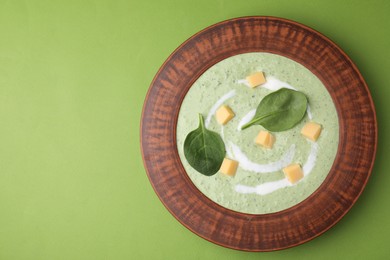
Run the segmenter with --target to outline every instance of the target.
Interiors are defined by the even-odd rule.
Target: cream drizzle
[[[295,154],[295,144],[292,144],[286,153],[277,161],[266,164],[259,164],[252,161],[247,157],[245,153],[243,153],[239,147],[233,143],[229,141],[229,146],[231,149],[233,154],[233,158],[239,162],[239,167],[245,170],[258,173],[266,173],[278,171],[291,163],[293,158]]]
[[[239,184],[235,186],[235,188],[236,192],[240,193],[247,194],[255,193],[259,195],[266,195],[275,191],[291,185],[288,180],[285,178],[280,180],[271,182],[267,182],[253,187]]]
[[[254,110],[251,110],[242,118],[237,127],[237,130],[240,131],[241,131],[242,126],[246,124],[247,123],[252,120],[252,119],[255,115],[256,111],[256,109],[252,109]]]

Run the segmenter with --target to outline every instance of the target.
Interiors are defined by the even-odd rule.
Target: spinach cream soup
[[[177,144],[178,152],[185,170],[196,187],[211,200],[222,206],[235,211],[254,214],[262,214],[280,211],[291,207],[304,200],[318,188],[329,173],[337,152],[339,137],[339,129],[337,112],[330,96],[326,89],[319,79],[305,67],[294,61],[279,55],[264,53],[247,53],[230,57],[216,64],[206,71],[193,85],[189,90],[182,103],[178,118],[177,129]],[[271,132],[275,139],[272,149],[267,149],[257,145],[254,141],[259,131],[264,130],[263,126],[255,125],[241,131],[241,127],[252,119],[261,100],[267,95],[280,89],[285,88],[296,90],[305,94],[308,99],[307,111],[303,119],[291,129],[280,132]],[[203,115],[206,128],[220,134],[224,142],[226,150],[226,157],[239,162],[235,176],[231,177],[219,172],[211,176],[202,175],[190,166],[184,155],[183,146],[186,135],[198,127],[199,122],[198,117],[199,113]],[[322,125],[322,133],[316,142],[310,141],[299,132],[308,121],[313,121]],[[299,182],[292,184],[285,178],[282,168],[294,163],[301,164],[304,176]],[[227,105],[232,109],[235,115],[226,125],[221,125],[216,121],[215,112],[222,105]],[[255,88],[248,87],[245,77],[259,71],[265,72],[266,83]]]

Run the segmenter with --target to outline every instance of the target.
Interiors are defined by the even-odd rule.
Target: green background
[[[100,1],[31,1],[12,1],[0,0],[0,259],[287,259],[385,259],[390,257],[389,241],[390,219],[390,162],[389,158],[390,68],[390,1],[274,1],[213,1],[209,0],[185,1],[116,1],[112,0]],[[139,123],[144,98],[151,81],[160,66],[172,51],[190,36],[204,28],[219,21],[247,15],[271,15],[296,20],[321,32],[341,46],[357,65],[368,84],[376,105],[379,130],[379,141],[376,161],[372,176],[364,192],[352,210],[333,228],[318,238],[296,248],[270,253],[246,253],[220,247],[198,237],[182,226],[164,207],[155,194],[146,176],[141,157],[139,142]]]

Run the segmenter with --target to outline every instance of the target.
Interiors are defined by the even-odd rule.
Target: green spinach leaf
[[[186,138],[184,144],[184,154],[189,164],[196,170],[202,174],[209,176],[213,175],[218,172],[221,166],[225,156],[226,152],[224,143],[222,139],[219,134],[209,130],[205,128],[203,116],[199,113],[199,124],[198,128],[189,133]]]
[[[242,127],[243,130],[253,125],[261,125],[269,131],[278,132],[290,129],[302,120],[306,112],[308,102],[306,97],[303,93],[289,89],[283,88],[264,97],[261,101],[256,111],[256,113],[253,119]]]

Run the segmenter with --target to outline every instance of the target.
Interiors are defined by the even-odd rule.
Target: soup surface
[[[189,177],[197,188],[205,195],[217,204],[235,211],[254,214],[264,214],[280,211],[296,205],[312,194],[323,182],[331,168],[337,152],[339,136],[339,128],[337,112],[330,96],[325,87],[317,77],[302,65],[285,57],[268,53],[247,53],[230,57],[216,64],[207,70],[190,88],[182,103],[178,118],[177,129],[177,149],[183,165]],[[240,130],[241,126],[252,118],[259,103],[264,97],[281,88],[290,88],[302,92],[307,96],[309,103],[307,112],[303,120],[291,129],[281,132],[272,133],[276,140],[272,149],[267,149],[255,144],[254,140],[260,130],[265,130],[262,126],[258,125],[250,127],[244,130]],[[203,115],[207,128],[220,134],[224,141],[227,152],[226,156],[239,162],[238,170],[233,178],[219,172],[212,176],[205,176],[199,173],[188,164],[184,155],[183,144],[187,134],[198,127],[198,113]],[[292,163],[298,163],[302,166],[304,178],[296,184],[290,184],[285,177],[282,168]],[[310,141],[300,134],[302,128],[308,121],[313,121],[322,125],[322,131],[319,139],[315,142]],[[222,104],[227,105],[234,111],[235,117],[222,127],[215,119],[215,112]],[[266,78],[266,83],[255,88],[246,87],[245,77],[258,71],[263,71]]]

